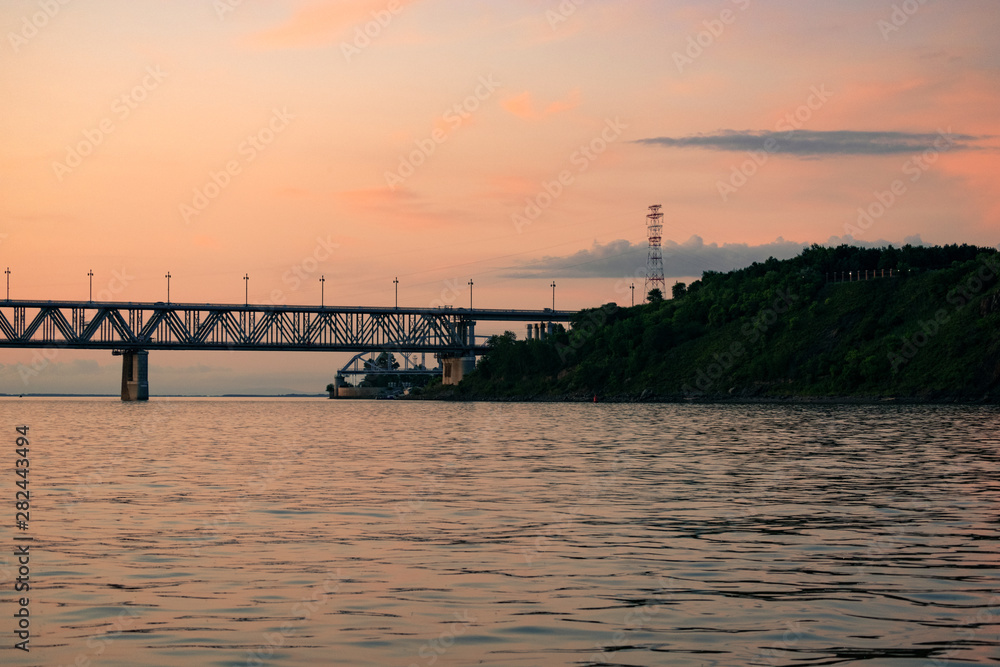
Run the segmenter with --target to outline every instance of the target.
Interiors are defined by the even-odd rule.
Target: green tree
[[[399,364],[396,360],[393,354],[387,352],[383,352],[374,360],[368,359],[364,361],[364,368],[367,370],[395,370],[399,368]]]
[[[647,300],[651,303],[663,302],[663,294],[659,288],[655,288],[650,290],[647,296]]]
[[[382,352],[375,360],[370,359],[364,360],[364,369],[370,371],[376,371],[367,375],[359,386],[368,387],[388,387],[399,383],[401,379],[399,375],[389,374],[385,371],[395,370],[399,368],[399,362],[395,359],[394,355],[388,352]]]
[[[687,284],[677,281],[672,287],[672,298],[676,300],[682,298],[686,294],[687,288]]]
[[[717,304],[713,304],[709,310],[708,319],[710,326],[717,327],[721,325],[725,322],[725,312],[721,305]]]

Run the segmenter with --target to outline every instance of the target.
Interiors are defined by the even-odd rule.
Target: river
[[[996,407],[568,404],[484,404],[304,399],[156,399],[144,404],[105,399],[0,399],[0,420],[8,440],[0,609],[3,665],[400,665],[875,665],[892,667],[995,664],[1000,660],[1000,411]],[[27,530],[14,529],[16,425],[30,427],[30,520]],[[21,595],[30,598],[30,652],[13,649]],[[30,593],[12,593],[19,565],[14,545],[30,543]]]

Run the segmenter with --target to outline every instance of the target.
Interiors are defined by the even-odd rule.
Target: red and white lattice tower
[[[665,297],[665,283],[661,244],[662,238],[662,226],[663,214],[660,210],[662,205],[654,205],[649,207],[650,213],[646,216],[647,220],[648,245],[647,264],[644,292],[647,296],[652,289],[659,289],[661,295]]]

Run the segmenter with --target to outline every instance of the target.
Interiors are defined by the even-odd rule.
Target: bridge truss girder
[[[472,341],[470,325],[479,313],[442,309],[399,309],[325,308],[282,306],[222,306],[206,304],[125,304],[116,303],[0,301],[0,347],[54,347],[80,349],[258,350],[356,352],[376,350],[454,354],[483,352],[484,348]]]

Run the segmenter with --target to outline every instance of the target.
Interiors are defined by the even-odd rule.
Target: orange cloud
[[[532,94],[528,91],[507,99],[501,102],[502,107],[511,114],[521,118],[530,120],[537,119],[571,110],[579,106],[581,97],[580,90],[575,88],[565,99],[552,102],[541,112],[536,111]]]
[[[221,249],[223,247],[218,238],[208,235],[195,235],[192,240],[193,244],[198,247],[215,250]]]
[[[406,201],[416,199],[416,194],[401,187],[393,191],[388,188],[374,188],[343,191],[336,193],[336,198],[341,200],[348,204],[362,208],[378,208],[401,204]]]
[[[267,48],[289,48],[325,45],[343,36],[345,32],[358,27],[365,29],[366,24],[374,24],[371,32],[384,30],[400,11],[417,0],[339,0],[335,2],[323,2],[311,4],[298,10],[287,22],[274,28],[258,33],[251,38],[254,44]]]
[[[505,100],[500,103],[504,109],[515,116],[527,119],[534,117],[534,109],[530,92],[526,91],[516,96]]]
[[[543,113],[543,115],[549,115],[571,110],[580,105],[580,89],[574,89],[566,99],[554,102],[547,107]]]
[[[443,206],[435,201],[419,195],[411,189],[400,187],[395,190],[387,188],[375,188],[341,191],[335,194],[335,199],[344,205],[347,213],[352,217],[354,226],[363,226],[367,224],[377,224],[387,228],[425,231],[444,228],[468,222],[468,212],[447,205]]]

